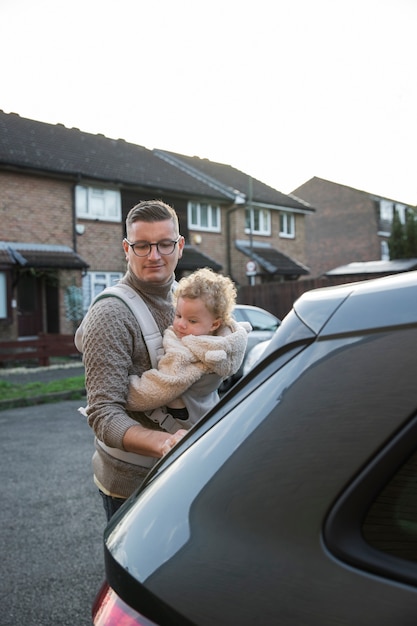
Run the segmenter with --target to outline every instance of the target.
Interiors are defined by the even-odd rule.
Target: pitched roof
[[[9,114],[0,111],[0,165],[50,173],[65,177],[90,179],[110,183],[168,192],[181,193],[190,197],[202,197],[229,203],[237,198],[244,201],[248,198],[248,175],[228,165],[160,150],[150,150],[142,146],[133,144],[121,139],[113,139],[84,132],[74,128],[70,129],[61,124],[53,125],[21,117],[15,113]],[[305,213],[315,211],[310,205],[292,196],[288,196],[253,178],[252,185],[252,199],[254,203],[287,208]]]
[[[291,195],[286,195],[239,170],[229,165],[223,164],[200,158],[196,156],[192,157],[162,150],[155,150],[154,152],[163,159],[184,168],[192,175],[199,176],[204,176],[206,181],[210,183],[224,186],[227,190],[231,197],[239,195],[247,199],[250,194],[249,187],[251,183],[251,188],[253,202],[257,204],[273,205],[282,207],[295,209],[303,213],[309,213],[314,212],[314,208],[306,202]]]
[[[74,177],[80,176],[109,183],[130,185],[205,195],[213,196],[211,188],[200,181],[194,179],[158,158],[149,150],[142,146],[129,143],[121,139],[111,139],[104,136],[87,133],[75,128],[69,129],[60,124],[52,125],[20,117],[16,114],[6,114],[0,110],[0,164],[9,165]]]
[[[252,245],[247,241],[236,240],[235,243],[236,248],[241,252],[259,264],[267,273],[288,276],[297,276],[309,274],[309,270],[303,265],[295,261],[286,255],[282,253],[268,244],[253,241]]]
[[[76,253],[68,246],[0,241],[0,264],[8,266],[14,265],[18,265],[22,267],[68,269],[85,269],[90,266]]]
[[[377,194],[369,192],[350,186],[315,176],[306,181],[296,189],[292,191],[292,195],[302,201],[301,196],[305,193],[309,194],[309,190],[313,185],[317,188],[324,187],[322,188],[345,189],[350,190],[371,198],[375,200],[386,200],[398,204],[402,204],[405,206],[412,207],[412,205]],[[300,197],[297,197],[299,193]]]
[[[194,247],[189,245],[184,245],[183,254],[177,265],[178,271],[194,271],[201,268],[208,267],[217,272],[221,271],[222,267],[220,264]]]

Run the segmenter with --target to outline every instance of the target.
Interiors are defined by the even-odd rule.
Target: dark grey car
[[[334,626],[411,626],[417,622],[417,272],[305,293],[282,323],[261,361],[192,430],[183,441],[151,471],[142,488],[134,495],[109,524],[105,534],[105,556],[108,587],[97,600],[96,626],[110,625],[112,616],[131,615],[126,624],[193,625],[203,626],[268,624]],[[106,597],[107,614],[101,611]]]

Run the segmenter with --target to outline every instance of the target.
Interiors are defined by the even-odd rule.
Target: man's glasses
[[[139,257],[144,257],[149,255],[152,250],[152,246],[155,246],[157,250],[160,255],[169,255],[173,253],[176,245],[180,241],[180,236],[175,240],[162,240],[156,243],[150,243],[146,241],[140,241],[132,243],[125,238],[124,240],[132,249],[134,254]]]

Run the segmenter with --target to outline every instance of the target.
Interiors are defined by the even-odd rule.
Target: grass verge
[[[71,394],[71,392],[78,393],[80,398],[83,394],[79,391],[84,389],[85,381],[84,375],[81,376],[71,377],[60,380],[52,381],[46,383],[36,382],[21,384],[14,384],[4,380],[0,380],[0,401],[17,400],[36,398],[50,395],[62,393],[66,393]]]

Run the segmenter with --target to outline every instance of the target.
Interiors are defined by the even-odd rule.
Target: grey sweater
[[[159,430],[159,426],[150,420],[141,412],[127,411],[125,407],[128,394],[129,375],[136,374],[140,376],[152,366],[141,331],[134,315],[124,303],[117,298],[105,298],[97,302],[91,309],[85,320],[83,330],[83,359],[85,367],[88,410],[88,422],[98,438],[108,446],[123,450],[123,438],[127,430],[138,422],[147,428]],[[121,461],[106,453],[97,443],[93,458],[93,469],[96,484],[110,495],[127,498],[140,484],[150,469]],[[165,285],[157,285],[140,282],[129,270],[122,281],[127,283],[139,293],[150,309],[162,334],[172,322],[174,313],[171,297],[171,288],[174,277]]]

